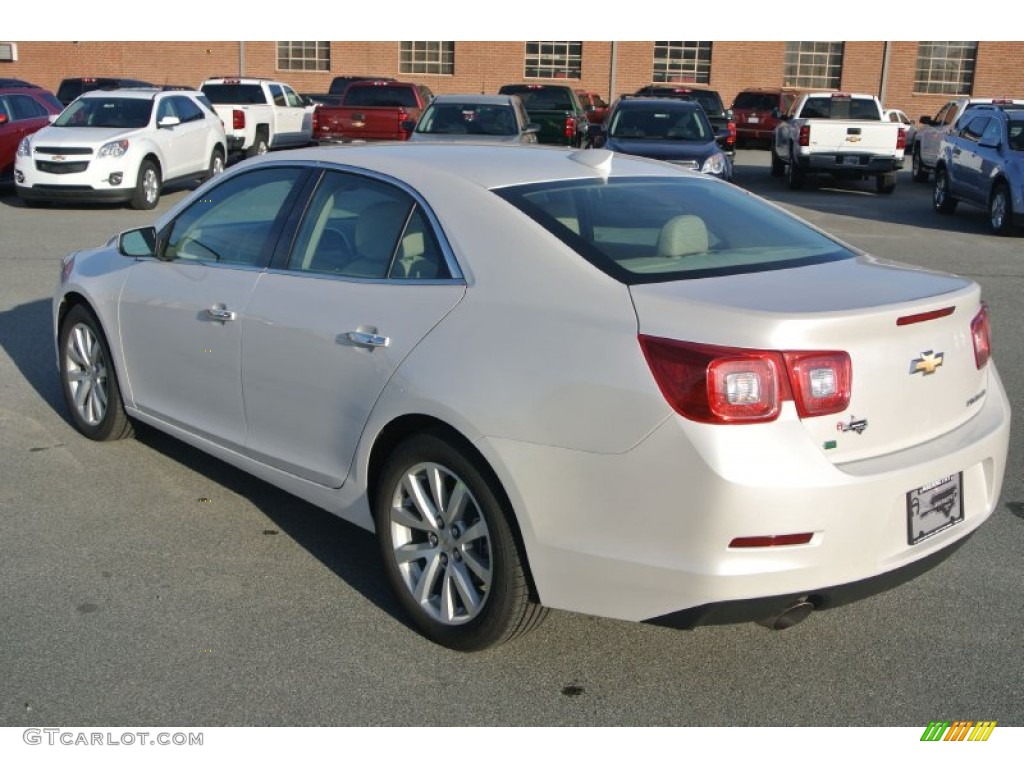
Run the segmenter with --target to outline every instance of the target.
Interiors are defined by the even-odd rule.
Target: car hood
[[[632,139],[608,138],[604,148],[612,151],[667,161],[691,160],[701,162],[719,150],[714,142],[698,142],[667,139]]]
[[[138,134],[145,129],[116,127],[112,128],[92,127],[59,127],[51,125],[44,128],[35,134],[34,142],[37,146],[42,144],[53,147],[68,147],[88,145],[94,145],[98,146],[111,141],[130,138]]]

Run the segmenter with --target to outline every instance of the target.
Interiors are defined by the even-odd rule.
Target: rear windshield
[[[352,84],[346,90],[342,102],[344,106],[359,107],[407,107],[414,108],[418,107],[416,96],[413,88],[405,86],[358,85]]]
[[[557,86],[552,87],[521,85],[512,85],[510,86],[502,86],[499,93],[518,95],[522,101],[527,111],[571,111],[575,108],[568,88]]]
[[[881,120],[881,115],[879,109],[875,101],[871,99],[845,98],[837,98],[825,96],[808,98],[799,114],[800,118],[827,119]]]
[[[781,269],[852,258],[855,254],[796,218],[731,185],[699,177],[692,178],[682,175],[673,177],[561,181],[502,188],[493,191],[525,213],[602,271],[625,284],[661,282]]]
[[[53,124],[57,127],[133,128],[141,128],[149,124],[153,101],[145,98],[122,98],[114,97],[98,98],[84,97],[78,99],[63,111]]]
[[[769,111],[779,106],[779,96],[774,94],[743,92],[737,96],[733,105],[735,109]]]
[[[212,104],[238,105],[255,104],[267,104],[268,102],[262,87],[258,84],[207,84],[202,86],[202,92]]]

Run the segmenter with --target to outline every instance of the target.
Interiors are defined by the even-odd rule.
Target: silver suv
[[[912,154],[912,175],[914,182],[928,182],[929,174],[936,166],[942,140],[960,127],[960,119],[968,108],[979,105],[991,104],[1024,106],[1023,100],[961,97],[949,100],[937,113],[935,117],[921,116],[920,120],[921,126],[917,129],[912,149],[908,149]]]

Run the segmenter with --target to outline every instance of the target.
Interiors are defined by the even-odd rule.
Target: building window
[[[449,75],[454,74],[454,42],[418,41],[402,41],[400,45],[400,62],[399,71],[403,74],[442,74]]]
[[[710,83],[710,76],[712,42],[678,41],[655,42],[652,78],[652,82],[681,82]]]
[[[533,41],[526,43],[524,74],[525,78],[562,78],[579,79],[581,75],[582,51],[582,42],[558,41]]]
[[[330,71],[330,42],[293,41],[277,42],[277,69],[282,70],[305,71]]]
[[[919,42],[915,74],[914,91],[919,93],[940,94],[970,94],[972,90],[977,52],[977,42]]]
[[[840,42],[786,42],[783,85],[789,87],[831,89],[839,89],[841,84],[844,44]]]

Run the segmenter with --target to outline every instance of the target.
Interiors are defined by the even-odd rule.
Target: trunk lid
[[[977,368],[971,324],[981,308],[979,286],[966,279],[860,258],[818,265],[719,277],[630,286],[641,334],[704,344],[775,351],[839,351],[848,353],[853,366],[850,404],[844,412],[801,419],[802,425],[831,462],[842,463],[891,453],[944,434],[970,419],[983,406],[988,370]],[[793,403],[785,403],[781,419],[798,419]]]

